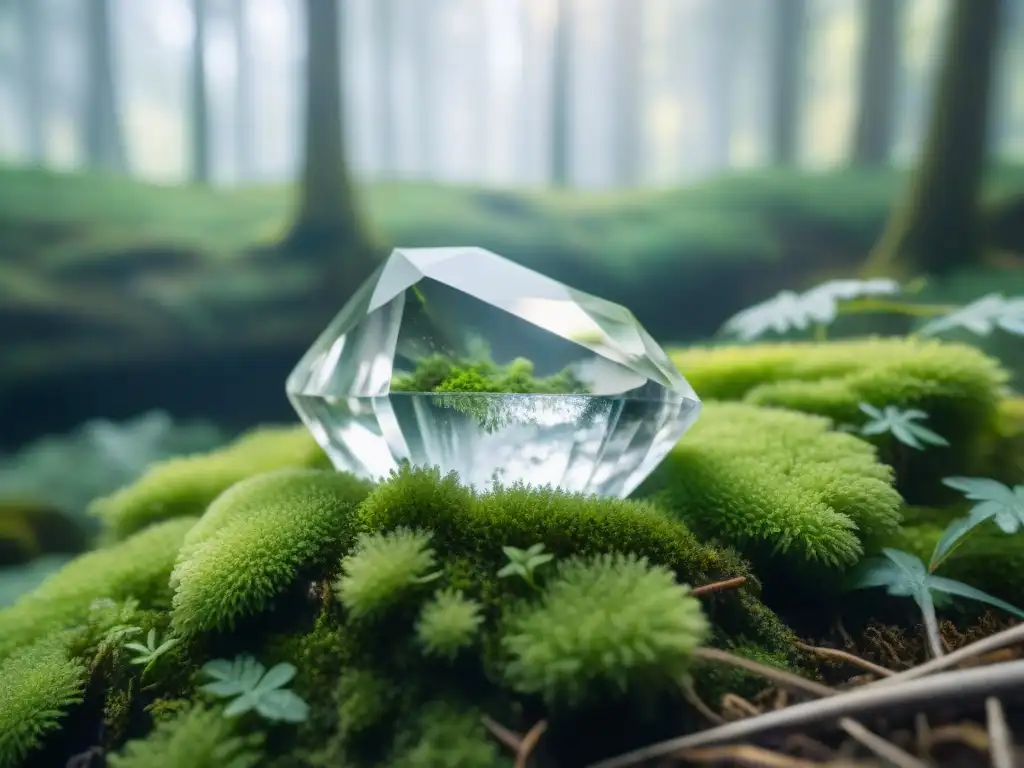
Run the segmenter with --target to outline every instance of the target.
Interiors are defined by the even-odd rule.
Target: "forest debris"
[[[985,701],[987,731],[991,761],[994,768],[1014,768],[1013,744],[1011,735],[1006,721],[1001,702],[996,697],[990,697]]]
[[[839,720],[839,727],[856,741],[881,758],[891,763],[898,768],[928,768],[927,764],[850,718],[844,717]]]
[[[808,652],[842,661],[869,671],[881,677],[888,677],[896,674],[895,672],[849,652],[838,649],[809,645],[798,641],[797,647]]]
[[[738,587],[745,583],[746,577],[740,576],[704,585],[691,589],[690,594],[694,596],[699,596],[715,592]]]
[[[694,658],[706,661],[721,663],[740,668],[761,676],[793,692],[807,694],[818,697],[824,697],[836,695],[836,691],[829,687],[783,670],[756,662],[719,649],[707,647],[701,647],[693,651]]]
[[[736,745],[738,746],[714,747],[687,750],[676,753],[674,757],[685,762],[704,765],[718,763],[726,763],[737,766],[748,766],[752,768],[818,768],[823,764],[748,745]]]
[[[536,723],[527,733],[523,738],[516,753],[516,757],[514,768],[527,768],[529,757],[535,748],[541,737],[547,731],[548,725],[547,720],[541,720]]]

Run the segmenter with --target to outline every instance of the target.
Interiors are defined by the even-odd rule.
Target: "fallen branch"
[[[832,696],[836,694],[835,690],[827,686],[777,668],[762,664],[722,650],[708,647],[701,647],[693,650],[693,657],[701,660],[730,665],[754,673],[794,692],[807,694],[820,697]]]
[[[691,589],[690,594],[695,596],[699,596],[728,589],[737,588],[745,583],[746,577],[741,576],[725,580],[711,583]]]
[[[895,676],[895,672],[849,652],[832,648],[810,645],[800,642],[796,642],[797,647],[808,652],[846,662],[877,675],[881,677]]]
[[[839,722],[840,728],[856,741],[876,755],[897,768],[929,768],[926,763],[901,749],[897,746],[850,718],[841,718]]]
[[[1024,685],[1024,660],[989,666],[942,673],[920,680],[909,681],[899,686],[879,686],[897,678],[891,677],[877,683],[814,701],[799,704],[780,710],[662,742],[592,764],[591,768],[623,768],[681,751],[749,739],[832,722],[840,718],[870,716],[886,710],[912,711],[946,704],[953,700],[961,704],[974,699],[991,697],[1005,691],[1019,691]]]
[[[546,720],[541,720],[532,727],[523,738],[519,747],[516,753],[516,758],[514,768],[527,768],[529,758],[543,734],[547,729],[548,725]]]

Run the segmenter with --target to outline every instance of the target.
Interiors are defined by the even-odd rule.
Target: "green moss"
[[[0,768],[20,768],[33,750],[41,746],[44,739],[58,730],[69,709],[82,700],[87,671],[82,664],[70,657],[63,637],[51,636],[19,650],[0,663]]]
[[[726,694],[733,694],[749,699],[772,685],[763,677],[740,668],[721,664],[695,661],[692,666],[692,674],[695,690],[701,699],[716,709]],[[767,651],[757,646],[746,645],[731,649],[732,653],[755,662],[793,673],[806,675],[806,671],[793,664],[787,655],[776,651]]]
[[[690,667],[692,650],[704,643],[710,627],[699,603],[666,567],[651,567],[644,558],[619,554],[584,560],[573,558],[558,564],[557,572],[537,604],[513,617],[506,627],[503,642],[510,656],[505,675],[514,689],[524,693],[541,695],[549,705],[567,704],[571,706],[640,691],[652,692],[674,689]]]
[[[481,612],[482,607],[478,602],[464,596],[460,590],[448,589],[437,592],[430,602],[423,607],[416,625],[417,640],[424,655],[434,656],[451,660],[462,650],[473,643],[483,620]]]
[[[835,570],[854,564],[864,553],[866,541],[893,531],[899,523],[900,498],[890,484],[891,470],[877,461],[874,448],[857,437],[832,431],[826,419],[789,411],[735,403],[706,402],[700,419],[634,495],[652,497],[703,536],[716,538],[738,549],[756,564],[778,572],[779,566],[794,573]]]
[[[216,524],[206,523],[198,535],[190,539],[174,569],[173,581],[176,586],[173,600],[172,623],[176,632],[187,637],[201,632],[230,630],[241,619],[267,610],[275,600],[295,584],[302,573],[315,576],[318,570],[335,562],[353,543],[357,533],[354,506],[368,493],[371,484],[342,472],[292,469],[281,470],[249,479],[214,510]]]
[[[933,478],[956,474],[983,473],[982,445],[995,428],[997,408],[1008,376],[996,361],[970,346],[909,338],[896,338],[828,342],[824,344],[788,343],[671,351],[672,359],[703,398],[714,400],[741,400],[750,404],[781,407],[828,417],[838,424],[860,425],[866,419],[857,406],[862,402],[923,410],[929,415],[928,426],[951,442],[948,449],[930,448],[926,451],[892,450],[893,442],[883,435],[872,440],[887,452],[882,457],[899,470],[899,488],[912,503],[925,503],[948,494]]]
[[[432,546],[444,554],[444,585],[458,588],[492,608],[503,600],[523,594],[519,584],[510,580],[498,580],[494,576],[507,562],[502,546],[514,546],[524,549],[540,541],[557,558],[629,551],[671,569],[681,582],[697,585],[741,575],[751,576],[745,565],[733,553],[700,543],[684,525],[648,502],[579,495],[546,488],[501,487],[480,496],[460,484],[455,474],[442,477],[436,469],[402,469],[376,488],[358,509],[364,525],[371,530],[392,530],[403,525],[433,532]],[[779,650],[788,648],[792,639],[775,617],[756,601],[755,581],[748,588],[724,592],[706,601],[714,620],[728,636],[746,635]]]
[[[31,642],[58,628],[83,622],[87,619],[92,602],[102,598],[118,601],[134,596],[144,607],[163,605],[170,602],[168,580],[179,548],[187,530],[195,522],[193,518],[180,518],[152,526],[119,543],[84,554],[71,561],[32,591],[24,595],[13,605],[0,611],[0,659],[4,658],[18,647]]]
[[[495,740],[481,724],[481,713],[470,708],[457,706],[447,702],[437,702],[426,706],[413,724],[400,734],[395,744],[393,753],[386,763],[390,768],[498,768],[512,764],[505,754],[501,753]]]
[[[237,720],[225,718],[221,708],[208,708],[202,705],[194,705],[159,723],[146,737],[128,742],[120,751],[107,757],[110,768],[245,768],[252,768],[260,764],[263,758],[261,747],[264,738],[259,734],[240,735]]]
[[[326,468],[330,464],[305,427],[265,427],[251,431],[226,447],[211,452],[155,463],[138,481],[106,497],[96,500],[90,507],[90,511],[102,519],[112,537],[120,539],[152,523],[172,517],[201,515],[208,505],[221,493],[239,481],[261,473],[281,468]]]
[[[412,373],[398,373],[391,380],[391,392],[515,393],[520,394],[586,394],[585,384],[576,379],[568,369],[547,377],[535,378],[533,362],[524,358],[517,358],[505,365],[499,365],[489,359],[452,359],[444,355],[436,354],[421,359]]]

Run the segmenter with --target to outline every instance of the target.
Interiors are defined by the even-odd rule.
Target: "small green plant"
[[[403,597],[411,587],[432,581],[440,576],[440,571],[430,571],[436,564],[435,552],[429,546],[431,533],[400,527],[388,533],[364,533],[359,537],[353,550],[342,562],[342,574],[335,583],[339,599],[354,619],[360,619],[384,610]]]
[[[1024,611],[1010,604],[971,586],[955,580],[935,575],[915,555],[893,548],[882,548],[883,557],[865,559],[851,574],[849,588],[856,589],[885,587],[889,595],[914,599],[922,613],[929,645],[934,656],[942,656],[942,648],[935,608],[935,592],[945,596],[958,596],[987,603],[1024,619]]]
[[[502,548],[509,561],[498,573],[499,578],[505,578],[511,576],[519,576],[534,590],[539,589],[534,578],[534,573],[537,568],[553,560],[554,555],[543,551],[546,546],[542,543],[537,543],[524,550],[509,545]]]
[[[309,708],[305,701],[294,692],[284,688],[294,677],[297,671],[295,666],[286,662],[279,663],[268,671],[265,666],[249,655],[240,655],[232,661],[220,659],[207,662],[201,670],[214,680],[203,685],[200,690],[216,697],[233,699],[224,710],[225,717],[236,717],[254,710],[264,718],[271,721],[298,723],[307,720]]]
[[[982,297],[967,305],[935,319],[924,325],[919,331],[920,335],[928,336],[960,328],[981,336],[989,336],[996,328],[1015,335],[1024,335],[1024,296],[1007,299],[997,292]]]
[[[929,417],[925,412],[917,409],[909,409],[903,410],[895,406],[888,405],[880,409],[868,403],[860,403],[858,408],[872,419],[860,428],[859,434],[863,436],[872,436],[889,433],[901,443],[918,450],[924,450],[927,445],[947,447],[949,443],[945,438],[916,422]]]
[[[942,479],[944,484],[963,493],[967,499],[978,502],[966,516],[952,522],[937,543],[930,560],[929,571],[933,571],[961,545],[968,535],[984,522],[991,520],[1006,534],[1013,534],[1024,528],[1024,485],[1018,485],[1012,488],[989,478],[951,477]]]
[[[430,602],[424,605],[416,626],[417,640],[426,655],[449,659],[453,659],[459,651],[471,643],[480,625],[483,621],[482,606],[477,602],[464,596],[461,591],[448,589],[438,592]]]
[[[132,665],[144,665],[142,673],[144,677],[162,655],[180,643],[180,638],[172,637],[165,639],[162,643],[158,643],[159,637],[155,628],[149,630],[145,644],[134,642],[126,642],[124,647],[139,654],[130,660]],[[133,635],[142,630],[135,627],[126,627],[121,632],[127,632],[131,630],[136,630]]]

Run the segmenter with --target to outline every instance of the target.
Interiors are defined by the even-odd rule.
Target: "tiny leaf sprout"
[[[858,430],[861,436],[872,436],[890,433],[901,443],[917,450],[924,450],[927,445],[946,447],[950,444],[940,435],[916,422],[929,417],[925,412],[915,409],[902,410],[890,404],[880,409],[868,403],[859,403],[859,409],[872,419]]]
[[[180,638],[171,637],[159,642],[159,636],[156,629],[149,629],[145,644],[133,641],[125,643],[125,648],[137,653],[129,662],[134,665],[143,665],[143,676],[151,669],[160,657],[172,648],[180,643]],[[125,627],[125,636],[134,633],[127,630],[142,631],[134,627]]]
[[[519,576],[534,590],[538,589],[534,576],[534,571],[540,566],[552,561],[555,555],[543,552],[544,548],[544,543],[536,543],[525,550],[510,546],[502,547],[502,549],[510,561],[496,574],[501,578],[512,576]]]

